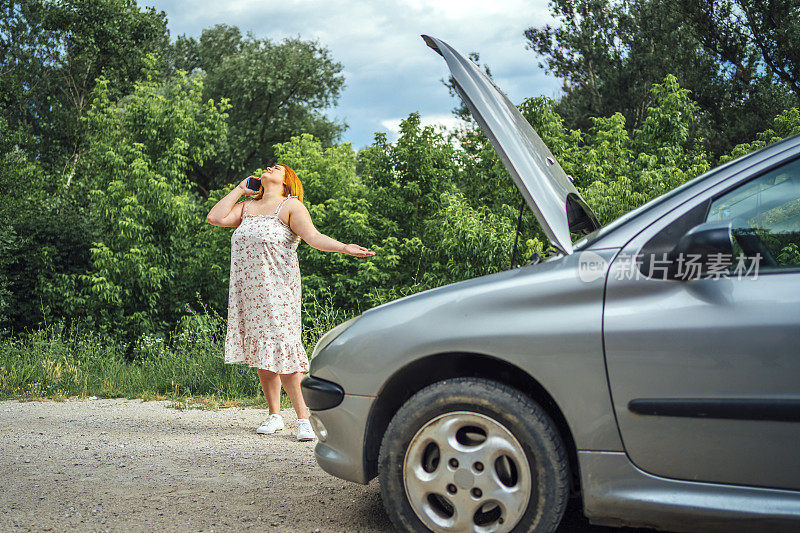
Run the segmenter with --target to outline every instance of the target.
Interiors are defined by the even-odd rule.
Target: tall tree
[[[800,4],[795,0],[677,0],[676,5],[680,15],[685,18],[694,35],[704,47],[735,67],[739,72],[747,72],[748,66],[740,63],[739,58],[744,56],[757,57],[757,64],[762,65],[786,84],[800,98]]]
[[[192,178],[206,195],[209,190],[221,187],[245,173],[272,163],[274,144],[288,141],[295,134],[310,133],[328,147],[338,139],[346,125],[332,121],[324,116],[323,111],[336,104],[344,84],[342,65],[332,59],[328,50],[317,42],[292,38],[277,42],[248,35],[244,38],[237,27],[217,25],[203,31],[199,40],[181,35],[172,46],[172,67],[189,71],[200,68],[205,74],[205,97],[218,101],[225,96],[231,103],[229,133],[225,144],[220,146],[217,158],[195,169]]]
[[[135,85],[132,94],[115,102],[110,99],[109,81],[101,77],[84,120],[88,137],[88,149],[77,170],[91,203],[87,215],[97,232],[90,253],[90,264],[86,272],[72,275],[53,273],[54,282],[50,288],[50,301],[66,310],[67,315],[82,314],[99,326],[114,328],[115,332],[131,336],[148,331],[169,329],[196,290],[195,278],[202,273],[188,271],[189,265],[196,266],[192,238],[206,221],[185,178],[188,167],[192,162],[200,163],[214,155],[215,140],[225,136],[227,102],[216,103],[202,99],[202,81],[199,76],[188,77],[182,72],[163,83],[157,82],[154,56],[150,56],[146,78]]]
[[[102,75],[108,79],[112,97],[118,97],[127,93],[140,78],[147,54],[164,48],[168,42],[165,14],[152,8],[139,9],[134,0],[95,0],[88,2],[77,0],[0,0],[0,112],[8,121],[10,128],[25,128],[38,143],[31,149],[46,168],[60,169],[68,182],[82,151],[84,136],[81,119],[88,108],[97,77]]]
[[[547,70],[564,79],[564,94],[557,107],[569,127],[585,129],[591,126],[591,118],[610,115],[619,111],[625,118],[629,133],[641,127],[653,102],[650,87],[671,72],[699,105],[697,126],[713,154],[718,157],[736,144],[752,138],[776,112],[798,102],[784,79],[772,70],[756,45],[743,34],[745,29],[731,11],[733,2],[707,0],[698,4],[684,0],[676,3],[665,0],[550,0],[550,10],[560,25],[528,28],[525,32],[529,48],[540,55]],[[711,42],[703,25],[712,19],[720,30],[720,44]],[[786,24],[790,27],[800,26],[797,16],[787,13]],[[704,10],[713,7],[719,12],[710,19],[703,18]],[[729,4],[730,9],[721,9],[722,4]],[[689,10],[697,16],[687,16]]]

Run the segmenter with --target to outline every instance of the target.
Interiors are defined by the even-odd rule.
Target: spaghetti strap
[[[280,210],[286,202],[288,199],[293,197],[294,196],[290,195],[281,202],[273,214],[277,216]]]
[[[250,203],[254,200],[253,199],[247,200],[249,201],[244,202],[244,208],[242,217],[244,217],[247,213],[247,208],[249,204]]]

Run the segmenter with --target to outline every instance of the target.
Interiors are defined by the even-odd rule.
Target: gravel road
[[[276,530],[316,532],[393,531],[382,505],[377,479],[366,486],[344,482],[326,474],[316,465],[313,454],[314,442],[296,442],[296,419],[292,410],[283,410],[286,430],[269,436],[257,435],[254,430],[266,416],[264,409],[230,408],[215,410],[176,410],[170,402],[115,399],[0,403],[0,531],[209,531]],[[559,531],[617,532],[627,531],[588,526],[578,512],[571,512]]]

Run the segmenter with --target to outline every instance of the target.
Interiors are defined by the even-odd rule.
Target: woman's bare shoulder
[[[297,197],[293,196],[290,196],[286,202],[288,206],[289,206],[293,209],[298,208],[304,209],[305,205],[303,201],[302,203]]]

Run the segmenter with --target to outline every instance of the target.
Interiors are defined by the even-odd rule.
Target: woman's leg
[[[280,379],[284,389],[287,393],[292,403],[298,418],[299,419],[308,419],[309,413],[301,392],[300,383],[304,376],[304,372],[298,372],[291,374],[280,374]]]
[[[269,408],[269,414],[280,414],[280,401],[281,379],[278,374],[264,369],[257,369],[260,383]]]

